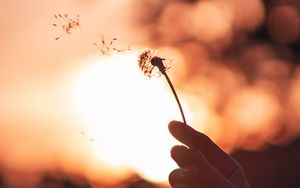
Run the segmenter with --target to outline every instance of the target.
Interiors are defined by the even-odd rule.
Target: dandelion
[[[157,73],[160,75],[164,75],[172,91],[178,105],[184,124],[186,124],[186,121],[184,113],[180,102],[178,96],[172,83],[168,75],[167,74],[167,70],[171,67],[168,67],[164,64],[165,58],[163,58],[159,57],[157,53],[151,50],[146,50],[139,56],[138,65],[140,69],[141,69],[145,76],[146,76],[150,78],[157,74]]]

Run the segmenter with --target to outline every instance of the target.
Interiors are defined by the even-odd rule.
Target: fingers
[[[199,175],[202,173],[195,167],[189,167],[191,168],[181,169],[176,169],[172,172],[170,173],[169,178],[170,185],[174,188],[205,188],[236,188],[230,182],[218,173],[215,171],[212,173],[208,173],[203,176]]]
[[[192,166],[196,166],[198,168],[202,169],[202,171],[207,171],[211,165],[207,160],[202,154],[200,151],[191,150],[184,146],[174,146],[171,150],[171,156],[176,163],[177,163],[179,167],[183,168],[187,168]]]
[[[171,156],[175,162],[176,162],[179,167],[183,168],[187,168],[187,167],[195,165],[195,162],[193,161],[193,157],[191,153],[187,150],[189,150],[187,147],[183,146],[174,146],[171,150]]]
[[[212,166],[207,160],[201,152],[189,149],[184,146],[174,146],[171,151],[171,155],[174,160],[178,165],[178,166],[182,168],[186,168],[190,170],[191,171],[190,167],[196,167],[196,168],[201,170],[201,172],[207,173],[211,170]],[[194,174],[193,172],[193,177],[195,177],[195,172]],[[192,172],[196,171],[194,170],[192,170]],[[186,172],[185,175],[187,175],[187,174]],[[188,174],[188,175],[192,175],[190,174]]]
[[[171,150],[171,156],[181,169],[186,170],[182,172],[179,170],[173,171],[170,175],[169,180],[173,188],[177,186],[181,188],[190,187],[196,187],[198,188],[202,186],[206,188],[234,188],[233,183],[236,185],[248,185],[242,170],[238,163],[229,155],[220,148],[207,136],[180,122],[173,121],[169,125],[169,130],[172,135],[186,146],[174,146]],[[188,173],[189,178],[184,177]]]
[[[199,151],[195,151],[195,155],[197,168],[195,172],[194,170],[195,175],[200,182],[204,187],[211,188],[232,188],[234,187],[231,182],[228,181],[222,174],[219,170],[209,163],[205,156]]]
[[[169,177],[169,181],[172,186],[176,185],[181,186],[190,185],[198,187],[202,186],[208,188],[232,188],[233,186],[218,170],[209,163],[201,152],[197,151],[193,151],[181,146],[175,146],[172,150],[172,156],[175,161],[179,164],[184,164],[185,168],[181,168],[177,169],[170,173]]]
[[[171,184],[172,188],[202,188],[199,183],[198,184],[195,174],[196,176],[196,169],[193,167],[184,169],[182,168],[176,169],[170,173],[169,178],[170,186]]]
[[[177,185],[185,184],[190,181],[190,176],[189,178],[188,170],[186,169],[179,168],[174,170],[170,173],[169,177],[169,181],[171,185],[172,185],[179,184]]]
[[[206,135],[195,130],[193,128],[182,123],[177,121],[173,121],[169,123],[169,130],[170,132],[176,139],[184,144],[190,148],[194,150],[200,150],[213,165],[223,161],[224,159],[228,158],[228,155],[221,149],[208,137]]]

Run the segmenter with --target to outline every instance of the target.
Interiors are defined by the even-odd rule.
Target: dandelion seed
[[[164,64],[165,58],[159,57],[157,52],[150,50],[145,50],[144,52],[140,54],[138,62],[138,65],[141,70],[144,74],[146,76],[150,78],[154,76],[154,70],[157,69],[158,69],[159,73],[165,76],[166,79],[172,91],[178,105],[184,124],[186,125],[186,121],[184,113],[180,102],[174,87],[166,71],[170,68]]]
[[[69,15],[65,13],[63,17],[61,14],[57,14],[59,15],[54,15],[58,23],[53,23],[52,25],[55,27],[61,28],[64,32],[66,34],[71,34],[71,30],[72,30],[80,26],[79,21],[79,14],[78,14],[76,19],[69,18]],[[62,36],[55,38],[55,40],[61,39],[60,38],[64,35],[60,35]]]
[[[124,49],[112,48],[115,52],[119,53],[123,53],[127,51],[130,51],[130,48],[129,47]]]
[[[105,40],[103,35],[101,35],[101,41],[104,46],[105,44]]]
[[[101,42],[99,46],[98,43],[94,42],[93,43],[94,47],[95,45],[101,53],[101,55],[106,55],[111,56],[112,54],[112,52],[120,53],[123,52],[128,51],[130,50],[129,46],[127,49],[121,49],[114,47],[115,43],[118,39],[117,38],[113,38],[109,40],[105,39],[103,35],[101,35]]]
[[[55,40],[56,40],[60,39],[63,35],[60,36],[55,38]]]

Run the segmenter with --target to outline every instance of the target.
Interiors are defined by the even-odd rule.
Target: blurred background
[[[160,56],[165,57],[170,66],[169,73],[182,102],[188,123],[196,129],[206,134],[222,148],[235,156],[242,165],[252,187],[257,188],[275,187],[282,188],[300,187],[300,158],[300,73],[299,62],[300,40],[300,4],[298,0],[152,0],[126,0],[120,1],[98,0],[46,0],[42,1],[0,0],[0,7],[0,187],[7,188],[111,188],[117,187],[136,188],[168,187],[168,175],[176,166],[169,154],[170,148],[177,143],[170,135],[167,129],[168,121],[181,119],[174,99],[164,79],[158,78],[149,79],[143,76],[137,65],[139,54],[148,47],[159,51]]]

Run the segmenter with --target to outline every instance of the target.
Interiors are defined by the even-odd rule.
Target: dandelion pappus
[[[111,48],[116,52],[119,53],[123,53],[127,51],[130,51],[131,50],[129,45],[127,48],[120,49],[113,47],[115,48]]]
[[[103,35],[101,35],[101,39],[100,46],[98,43],[94,42],[93,41],[93,45],[97,47],[101,54],[102,55],[106,55],[110,56],[112,53],[113,52],[119,53],[129,51],[130,49],[129,45],[128,48],[120,49],[116,47],[114,47],[115,43],[118,39],[117,38],[113,38],[108,40],[105,39]]]
[[[54,16],[55,20],[56,18],[56,23],[51,24],[53,25],[53,26],[61,29],[62,31],[63,29],[64,34],[60,35],[60,36],[55,38],[55,40],[57,40],[61,38],[65,34],[71,34],[71,30],[75,29],[76,28],[80,27],[80,21],[79,14],[74,18],[70,18],[68,14],[63,14],[65,15],[59,14],[55,15]]]
[[[167,65],[166,60],[165,58],[161,58],[157,52],[150,50],[146,50],[141,54],[140,54],[138,62],[140,63],[138,64],[144,75],[150,78],[156,76],[161,76],[161,74],[163,74],[172,67],[170,67]]]
[[[105,40],[103,35],[101,35],[101,45],[97,45],[99,44],[95,42],[93,42],[93,45],[97,47],[103,56],[104,55],[110,55],[111,45],[113,44],[114,40],[112,40],[108,43],[105,41],[107,40]],[[118,39],[113,38],[116,40]]]

